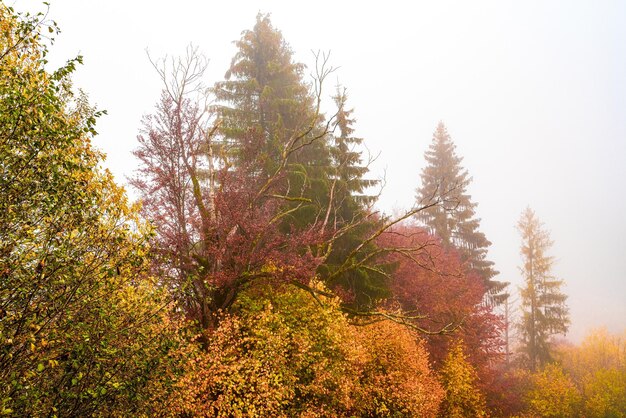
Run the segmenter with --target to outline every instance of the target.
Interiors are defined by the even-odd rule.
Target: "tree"
[[[208,61],[192,47],[188,47],[186,57],[171,61],[172,75],[167,72],[165,62],[154,64],[165,85],[154,114],[145,116],[142,121],[143,128],[137,138],[140,145],[133,153],[141,163],[130,183],[140,192],[143,216],[153,224],[156,234],[153,244],[155,248],[155,275],[160,278],[187,312],[193,312],[192,317],[207,326],[210,317],[205,306],[206,302],[210,297],[208,287],[194,272],[198,269],[194,257],[194,249],[205,250],[211,233],[211,221],[216,221],[215,184],[216,175],[212,169],[213,158],[203,158],[212,151],[209,119],[203,109],[195,101],[193,96],[202,90],[201,79]],[[202,174],[208,178],[206,186],[202,181]]]
[[[552,267],[555,259],[547,254],[553,243],[548,233],[533,211],[528,207],[523,212],[517,226],[522,238],[522,243],[520,251],[522,258],[521,272],[524,278],[525,284],[521,290],[522,304],[522,316],[520,326],[522,341],[522,348],[528,359],[530,370],[535,371],[538,366],[546,364],[550,359],[550,336],[567,333],[569,322],[569,314],[566,302],[567,296],[561,292],[563,281],[552,275]]]
[[[427,165],[421,172],[421,185],[417,191],[416,200],[422,205],[439,198],[443,204],[421,212],[418,218],[432,233],[440,238],[445,246],[458,248],[463,261],[468,263],[470,269],[476,271],[484,282],[492,302],[501,303],[507,295],[502,292],[508,284],[493,279],[498,273],[494,268],[494,263],[487,259],[487,250],[491,244],[479,229],[480,219],[476,217],[475,211],[477,204],[471,201],[471,197],[466,191],[472,179],[461,165],[462,158],[456,155],[455,146],[444,124],[440,121],[434,133],[432,142],[425,154]]]
[[[341,232],[332,239],[327,247],[328,255],[318,269],[318,273],[331,289],[343,294],[344,302],[357,309],[370,308],[383,298],[389,295],[389,284],[386,276],[375,270],[384,268],[374,261],[337,274],[338,271],[354,250],[358,248],[371,232],[381,226],[381,219],[371,216],[374,211],[373,205],[376,200],[376,196],[365,195],[367,189],[377,185],[378,181],[365,178],[368,172],[369,161],[363,166],[363,156],[358,148],[364,139],[353,136],[355,120],[353,116],[354,109],[347,109],[347,93],[338,86],[337,91],[333,99],[337,108],[335,130],[331,147],[331,167],[329,179],[329,203],[324,219],[332,223],[332,228]],[[373,242],[359,249],[352,257],[362,258],[376,252],[376,244]]]
[[[476,385],[477,381],[477,374],[471,364],[467,361],[462,340],[457,340],[451,347],[442,368],[441,373],[444,388],[446,392],[446,396],[444,400],[442,412],[444,417],[482,417],[487,416],[486,404],[484,395],[480,392]]]
[[[359,381],[358,374],[363,355],[354,343],[354,331],[338,308],[338,300],[323,298],[316,301],[305,291],[292,286],[274,286],[267,283],[256,283],[241,294],[232,315],[228,315],[210,335],[207,350],[190,363],[185,378],[178,383],[178,390],[163,406],[174,415],[197,416],[238,416],[245,417],[268,416],[347,416],[356,407],[352,395]]]
[[[441,246],[439,240],[431,235],[423,228],[414,224],[401,224],[389,229],[378,240],[379,247],[399,249],[385,256],[385,261],[394,266],[391,288],[393,301],[399,304],[404,311],[416,317],[416,321],[424,330],[438,330],[448,325],[448,330],[463,338],[473,364],[485,366],[485,371],[492,361],[499,357],[502,342],[499,336],[500,326],[499,320],[490,308],[481,305],[484,289],[482,281],[476,274],[466,272],[456,249]],[[441,366],[449,349],[450,335],[426,335],[426,339],[431,359],[437,367]]]
[[[238,49],[225,76],[226,80],[216,83],[213,91],[218,102],[215,109],[220,122],[219,134],[234,171],[248,171],[249,177],[270,181],[283,191],[281,207],[285,216],[281,217],[280,227],[285,234],[309,228],[316,222],[322,232],[327,232],[336,226],[339,209],[333,205],[337,201],[331,178],[333,170],[329,143],[335,120],[333,116],[326,121],[321,109],[323,79],[334,70],[328,67],[328,56],[317,54],[315,72],[312,85],[304,82],[305,65],[294,61],[292,51],[279,30],[274,28],[268,15],[258,13],[253,29],[242,32],[241,39],[236,42]],[[312,253],[322,256],[326,248],[311,248]],[[341,200],[340,205],[347,204]]]
[[[209,416],[352,417],[435,416],[443,393],[436,377],[428,365],[427,353],[415,333],[400,325],[388,322],[354,326],[340,310],[340,299],[321,296],[316,300],[308,292],[292,286],[274,286],[267,283],[257,283],[243,292],[234,310],[211,335],[207,350],[190,363],[187,375],[178,384],[179,389],[166,404],[167,412],[197,416]],[[312,282],[311,287],[323,289],[319,282]]]
[[[293,53],[280,32],[272,26],[269,16],[258,13],[254,29],[244,31],[240,40],[235,43],[238,49],[225,76],[226,80],[215,84],[214,92],[219,104],[215,108],[221,121],[219,132],[228,145],[236,167],[249,159],[257,161],[257,174],[266,178],[275,174],[282,164],[288,164],[293,175],[289,176],[292,193],[299,193],[301,188],[324,187],[330,158],[327,141],[328,123],[324,125],[319,106],[321,84],[314,81],[315,94],[303,80],[305,65],[293,61]],[[253,147],[255,155],[246,154],[246,144],[252,138],[257,140]],[[323,56],[321,66],[321,73],[333,71],[323,67],[327,58]]]
[[[242,158],[235,169],[215,135],[221,122],[212,125],[212,116],[197,104],[197,93],[202,91],[202,77],[207,61],[194,49],[190,47],[186,57],[173,60],[171,67],[162,61],[156,65],[164,84],[164,90],[155,114],[144,118],[144,127],[138,138],[140,147],[134,152],[141,164],[132,184],[141,192],[143,216],[152,221],[156,228],[155,244],[162,256],[155,264],[175,296],[180,301],[190,319],[197,320],[203,329],[216,328],[221,314],[227,312],[245,287],[256,280],[272,278],[278,281],[300,281],[303,286],[314,273],[320,261],[307,249],[325,236],[318,223],[297,229],[284,230],[283,220],[298,208],[284,205],[285,201],[299,201],[298,196],[288,196],[289,184],[284,181],[287,175],[286,160],[296,145],[292,140],[284,152],[273,173],[261,176],[256,158]],[[251,129],[245,132],[239,151],[244,155],[252,155],[261,142],[259,130]],[[170,74],[166,68],[175,68]]]
[[[564,345],[557,347],[555,356],[581,392],[583,400],[583,415],[591,417],[626,417],[626,349],[624,336],[612,335],[605,329],[598,329],[589,333],[579,346],[570,346]]]
[[[379,321],[368,324],[361,323],[356,329],[358,333],[355,342],[363,347],[366,355],[359,382],[354,394],[357,399],[357,407],[352,416],[367,417],[435,417],[445,393],[435,373],[431,370],[424,342],[415,330],[391,321]]]
[[[103,158],[89,143],[95,133],[95,120],[102,114],[89,106],[86,97],[72,93],[70,76],[81,59],[77,57],[53,73],[48,73],[44,67],[47,50],[45,34],[56,34],[56,24],[46,21],[45,14],[21,15],[0,3],[0,402],[0,413],[24,416],[106,416],[139,414],[147,398],[146,385],[161,369],[160,356],[168,354],[168,346],[174,341],[175,321],[166,317],[167,305],[145,274],[148,230],[138,218],[136,208],[128,204],[124,191],[114,183],[110,173],[99,168]]]
[[[355,119],[353,115],[354,109],[347,109],[347,91],[337,85],[337,92],[332,98],[337,107],[336,118],[336,126],[339,130],[339,135],[334,135],[334,143],[330,150],[335,170],[332,176],[340,183],[335,193],[342,199],[349,199],[353,201],[343,204],[349,213],[342,216],[343,219],[350,219],[351,213],[355,211],[355,206],[362,208],[367,207],[375,201],[375,196],[364,195],[367,189],[377,185],[379,181],[365,178],[368,172],[368,164],[362,166],[363,160],[362,153],[356,148],[363,144],[363,138],[353,137]]]
[[[577,416],[579,409],[581,398],[580,394],[570,377],[565,374],[560,366],[556,364],[548,364],[540,371],[532,375],[532,386],[530,390],[526,395],[526,401],[530,412],[534,415],[545,417],[566,417]]]

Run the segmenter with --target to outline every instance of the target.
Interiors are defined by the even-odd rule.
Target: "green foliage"
[[[347,93],[338,86],[336,94],[333,99],[337,108],[336,118],[339,135],[334,134],[334,143],[331,149],[331,154],[335,171],[332,177],[337,180],[338,185],[335,192],[341,198],[345,198],[347,194],[352,199],[344,206],[348,213],[343,214],[342,219],[349,219],[358,207],[370,204],[375,200],[375,196],[368,196],[364,194],[367,188],[377,185],[379,181],[364,178],[368,172],[368,167],[363,165],[362,153],[356,148],[362,144],[363,139],[353,136],[355,119],[353,115],[354,109],[347,109]]]
[[[320,127],[313,96],[303,78],[305,65],[293,61],[293,53],[280,31],[273,27],[268,15],[257,14],[254,29],[244,31],[240,40],[236,42],[238,49],[226,74],[226,80],[216,83],[214,91],[220,105],[216,107],[222,122],[220,129],[225,141],[233,145],[236,165],[241,165],[251,158],[258,160],[261,175],[270,176],[277,170],[291,141],[297,137],[302,136],[296,145],[300,150],[289,158],[289,163],[303,163],[310,167],[314,161],[322,169],[328,165],[328,151],[324,140],[311,141],[316,132],[306,132],[312,127],[317,131]],[[250,132],[254,132],[260,141],[250,148]],[[309,173],[309,177],[315,178],[321,173]]]
[[[43,69],[46,52],[39,33],[45,26],[40,20],[43,16],[21,16],[0,4],[0,396],[4,413],[25,416],[65,416],[110,415],[136,410],[145,398],[144,386],[168,349],[170,324],[160,312],[164,303],[148,282],[140,278],[145,266],[147,232],[137,219],[135,209],[128,205],[123,190],[114,184],[111,174],[97,168],[103,157],[91,148],[89,137],[95,133],[94,122],[100,114],[89,107],[84,98],[72,95],[70,79],[76,60],[51,75]]]
[[[477,382],[477,374],[473,367],[468,361],[464,349],[463,342],[459,340],[452,345],[444,362],[441,372],[442,379],[446,394],[442,411],[444,417],[482,417],[487,416],[487,410],[484,396],[476,386]]]
[[[333,212],[332,223],[336,229],[346,228],[344,232],[338,236],[328,246],[330,250],[324,262],[317,271],[330,288],[344,290],[344,303],[352,308],[363,310],[372,309],[381,300],[390,296],[388,276],[390,266],[381,266],[376,257],[371,256],[378,249],[373,242],[366,245],[362,244],[376,229],[381,227],[381,220],[370,216],[376,197],[365,195],[367,188],[377,185],[378,181],[367,179],[368,167],[363,165],[362,156],[358,148],[364,139],[353,136],[355,119],[352,115],[354,109],[348,109],[346,92],[337,87],[337,92],[333,99],[337,107],[336,120],[339,135],[335,134],[330,150],[332,160],[329,180],[329,204]],[[348,263],[354,264],[350,268],[344,269]],[[361,264],[361,260],[370,260]]]
[[[229,144],[235,169],[244,172],[262,182],[281,183],[284,196],[282,206],[288,208],[282,224],[283,231],[287,234],[295,230],[303,230],[315,223],[329,205],[330,186],[329,175],[331,161],[328,140],[328,127],[324,124],[316,93],[304,80],[304,65],[294,61],[292,51],[280,32],[272,24],[268,15],[258,14],[253,28],[243,32],[240,40],[236,42],[238,49],[226,74],[226,80],[216,83],[214,91],[220,105],[216,107],[221,123],[220,130],[223,142]],[[324,80],[316,80],[318,94]]]

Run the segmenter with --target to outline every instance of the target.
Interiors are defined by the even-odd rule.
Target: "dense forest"
[[[243,31],[225,78],[207,86],[204,75],[208,59],[191,45],[179,58],[153,58],[152,64],[163,82],[160,99],[143,119],[135,153],[137,168],[129,182],[139,199],[134,203],[103,166],[104,155],[91,145],[102,111],[91,106],[85,93],[72,87],[72,76],[83,57],[72,58],[61,68],[49,70],[46,57],[60,29],[44,15],[21,13],[0,2],[0,414],[5,416],[350,417],[626,417],[626,338],[596,329],[578,346],[557,337],[566,333],[570,322],[562,279],[554,276],[550,234],[532,208],[520,208],[520,270],[524,280],[519,299],[520,318],[510,319],[511,286],[499,277],[468,188],[472,180],[443,121],[436,125],[412,208],[389,217],[374,206],[383,183],[369,176],[365,139],[355,136],[358,109],[352,109],[346,87],[330,84],[334,70],[327,54],[317,53],[312,68],[295,61],[289,45],[267,15],[259,14],[252,28]]]

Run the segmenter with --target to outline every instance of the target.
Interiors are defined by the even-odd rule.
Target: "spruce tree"
[[[328,283],[330,287],[340,286],[349,290],[354,299],[350,305],[359,309],[373,307],[376,301],[388,295],[388,286],[386,277],[378,269],[386,270],[384,266],[380,266],[373,262],[360,267],[353,268],[339,275],[333,274],[351,254],[356,259],[362,259],[375,250],[375,245],[371,243],[362,247],[356,254],[351,253],[361,245],[373,228],[379,225],[379,221],[370,218],[372,205],[376,196],[366,195],[367,189],[376,185],[379,181],[366,178],[368,167],[363,164],[362,154],[358,148],[364,140],[354,136],[354,109],[347,108],[347,95],[345,90],[338,86],[336,93],[333,97],[336,107],[335,119],[336,125],[331,148],[330,197],[332,207],[336,208],[333,215],[333,221],[335,229],[350,228],[335,240],[325,263],[321,266],[318,272],[322,278],[331,277]]]
[[[327,140],[316,104],[316,99],[304,79],[305,65],[294,61],[292,51],[279,30],[274,28],[268,15],[258,13],[253,29],[242,32],[242,38],[235,43],[238,49],[225,76],[226,80],[216,83],[214,92],[219,104],[216,109],[221,121],[220,131],[232,151],[235,165],[242,163],[242,159],[252,158],[243,151],[252,147],[259,164],[261,174],[267,177],[274,174],[290,141],[298,137],[295,146],[299,150],[290,155],[289,162],[293,165],[292,170],[303,169],[299,164],[305,166],[309,179],[320,174],[329,164]],[[248,144],[252,140],[256,143]]]
[[[319,110],[320,91],[323,80],[317,80],[312,86],[305,83],[303,77],[305,66],[294,61],[292,51],[280,32],[272,24],[268,16],[259,14],[252,30],[244,31],[240,40],[236,42],[238,49],[226,74],[226,80],[216,83],[214,91],[218,102],[216,109],[221,124],[220,133],[232,162],[233,170],[251,171],[262,185],[265,180],[282,182],[284,193],[281,227],[285,234],[306,230],[314,224],[321,224],[322,233],[333,235],[327,241],[309,251],[324,261],[317,272],[332,288],[340,287],[348,291],[357,307],[372,307],[373,303],[388,294],[385,276],[360,267],[339,271],[339,266],[345,267],[347,257],[370,259],[363,252],[372,251],[371,244],[363,247],[357,254],[352,254],[374,226],[367,220],[367,204],[372,202],[372,198],[365,196],[364,191],[374,181],[363,179],[368,167],[361,166],[361,154],[354,149],[362,140],[352,136],[353,131],[351,111],[345,107],[346,95],[340,92],[335,98],[337,113],[327,121]],[[338,127],[339,135],[332,135],[333,127]],[[281,177],[274,176],[283,167]]]
[[[520,269],[526,282],[521,292],[523,313],[520,326],[522,338],[522,348],[528,358],[530,369],[534,371],[539,366],[546,364],[550,359],[550,336],[557,334],[566,334],[569,324],[569,312],[566,302],[567,296],[560,291],[564,281],[552,275],[552,267],[555,259],[547,254],[553,243],[548,232],[530,208],[526,208],[522,214],[517,226],[522,238],[522,243],[520,251],[523,263]]]
[[[282,206],[290,208],[289,215],[282,218],[282,226],[285,233],[289,233],[292,229],[303,230],[315,222],[329,205],[329,177],[330,165],[329,136],[319,108],[316,93],[304,80],[305,65],[294,60],[292,50],[279,31],[272,25],[269,16],[258,13],[253,29],[242,32],[242,37],[235,43],[238,49],[225,76],[226,80],[216,83],[214,90],[218,103],[216,109],[220,122],[220,133],[234,170],[245,171],[248,178],[255,177],[262,185],[265,180],[281,184],[285,197]],[[323,80],[318,80],[318,89]]]
[[[472,201],[467,189],[472,180],[467,171],[461,166],[462,158],[456,155],[455,146],[444,124],[440,121],[433,135],[432,143],[425,153],[427,165],[421,172],[421,183],[416,196],[418,203],[422,205],[439,200],[442,204],[420,212],[419,219],[431,232],[439,237],[445,247],[455,247],[460,253],[463,261],[482,278],[489,296],[489,301],[498,304],[508,296],[502,292],[508,283],[493,280],[498,273],[494,268],[494,263],[487,259],[487,251],[491,243],[479,229],[480,221],[475,212],[477,204]]]
[[[344,195],[350,195],[356,204],[362,208],[374,202],[375,197],[364,194],[367,189],[378,184],[378,180],[367,179],[364,177],[368,172],[368,167],[363,165],[362,155],[358,148],[362,143],[364,139],[353,136],[354,130],[353,126],[356,121],[353,115],[354,109],[347,109],[347,93],[338,86],[333,100],[337,108],[336,119],[336,124],[340,134],[334,136],[334,143],[331,149],[331,155],[333,164],[335,168],[334,178],[336,178],[340,184],[341,189],[340,193]]]

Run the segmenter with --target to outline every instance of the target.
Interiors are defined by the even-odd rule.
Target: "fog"
[[[552,233],[555,274],[566,281],[572,324],[568,338],[578,342],[588,329],[604,325],[616,332],[626,327],[626,109],[626,2],[595,2],[424,2],[408,7],[402,1],[367,4],[360,2],[234,2],[84,1],[67,0],[52,2],[49,17],[57,21],[62,31],[51,52],[51,68],[80,53],[86,57],[74,80],[107,115],[100,120],[95,144],[109,156],[106,164],[122,183],[137,165],[131,154],[142,115],[151,112],[159,96],[161,84],[144,51],[147,47],[153,57],[182,54],[190,41],[210,58],[207,85],[222,79],[236,48],[231,42],[253,25],[257,12],[268,12],[295,52],[296,58],[312,67],[312,50],[331,51],[331,65],[338,67],[325,87],[329,97],[338,81],[348,89],[349,103],[355,109],[357,136],[363,137],[372,154],[381,154],[372,167],[372,177],[385,177],[386,185],[377,207],[386,212],[412,206],[425,152],[439,120],[444,122],[473,181],[469,190],[478,207],[482,231],[493,244],[488,255],[501,273],[498,279],[511,282],[514,293],[521,282],[519,249],[520,239],[515,227],[522,210],[529,204]],[[39,2],[17,0],[12,5],[19,10],[45,10]]]

